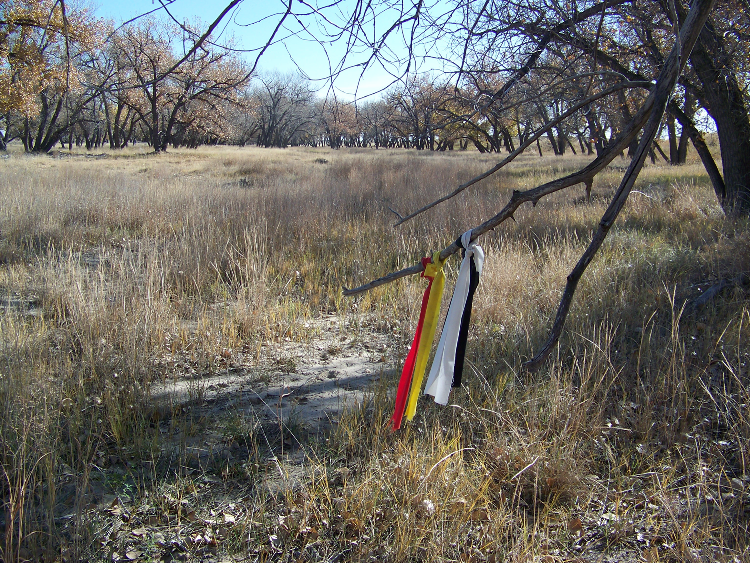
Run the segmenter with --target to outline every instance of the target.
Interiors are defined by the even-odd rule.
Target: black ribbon
[[[453,388],[460,387],[462,379],[462,375],[465,359],[466,349],[474,295],[479,283],[479,275],[473,255],[470,259],[470,280],[466,303],[462,315],[455,356],[455,360],[454,375],[452,383]],[[462,258],[466,251],[461,242],[461,236],[456,240],[456,244],[462,249]]]

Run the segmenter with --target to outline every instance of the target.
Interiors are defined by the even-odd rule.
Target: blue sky
[[[344,54],[343,42],[322,45],[313,39],[323,37],[322,30],[311,18],[302,20],[308,27],[307,33],[296,20],[288,19],[287,29],[281,29],[277,35],[277,42],[264,53],[259,66],[260,70],[289,72],[299,69],[313,80],[313,86],[325,94],[331,86],[325,79],[330,73],[329,61],[334,68]],[[252,50],[261,47],[271,34],[279,19],[279,10],[282,6],[278,0],[244,0],[224,21],[222,39],[233,37],[238,48]],[[386,69],[377,64],[360,77],[360,69],[355,69],[341,74],[333,85],[338,96],[351,100],[357,90],[357,97],[361,98],[386,87],[394,80],[392,74],[400,74],[404,67],[395,64]],[[172,15],[178,20],[200,21],[207,26],[220,14],[229,1],[174,0],[168,7]],[[95,14],[99,17],[111,19],[120,23],[160,7],[159,0],[98,0]],[[405,54],[396,36],[390,56],[395,59]],[[393,21],[389,14],[383,14],[377,22],[383,29]],[[250,51],[245,55],[248,60],[254,60],[256,52]],[[341,15],[336,11],[330,11],[326,13],[333,18]],[[169,18],[161,9],[154,15]],[[426,70],[426,66],[422,63],[421,70]]]

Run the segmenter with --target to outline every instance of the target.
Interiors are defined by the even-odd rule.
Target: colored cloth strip
[[[476,260],[472,260],[470,266],[470,281],[469,290],[461,321],[461,325],[456,350],[454,374],[452,387],[460,387],[465,360],[466,348],[473,304],[474,295],[479,284],[480,272],[477,268],[476,264]]]
[[[432,258],[427,257],[422,259],[422,263],[425,269],[422,273],[422,277],[426,277],[429,281],[428,285],[423,294],[420,314],[413,341],[405,361],[398,387],[396,399],[396,404],[392,420],[394,431],[400,428],[408,396],[410,386],[412,381],[417,353],[419,345],[430,294],[434,277],[426,275],[426,269]]]
[[[471,230],[463,234],[456,243],[464,249],[462,262],[440,340],[425,388],[425,393],[433,396],[436,403],[446,405],[452,388],[460,386],[463,370],[468,333],[474,294],[478,285],[484,261],[484,253],[481,247],[471,242]]]
[[[440,308],[445,281],[443,269],[444,261],[440,261],[439,252],[434,252],[432,262],[426,265],[424,277],[434,277],[427,305],[415,363],[414,373],[406,411],[407,420],[412,420],[414,416],[431,347],[434,337],[440,312]]]

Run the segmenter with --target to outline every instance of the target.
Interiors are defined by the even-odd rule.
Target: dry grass
[[[435,154],[394,151],[275,150],[210,148],[152,156],[134,150],[100,159],[13,156],[0,162],[0,448],[4,561],[147,560],[234,558],[241,560],[478,561],[748,561],[749,344],[750,296],[740,277],[750,271],[749,224],[723,219],[699,164],[647,167],[605,247],[583,278],[556,357],[538,376],[526,375],[521,365],[543,341],[567,275],[587,243],[626,164],[619,160],[597,179],[591,204],[584,202],[583,187],[544,200],[482,240],[487,256],[468,355],[471,370],[449,409],[422,402],[416,420],[394,435],[388,426],[396,378],[389,370],[363,406],[347,410],[328,438],[304,440],[305,420],[286,420],[276,441],[251,418],[230,411],[222,421],[198,421],[183,412],[163,413],[149,398],[152,383],[187,374],[204,376],[221,371],[241,350],[261,374],[263,343],[306,343],[317,336],[306,321],[331,313],[363,335],[376,330],[394,336],[387,362],[396,371],[412,336],[421,281],[413,278],[347,301],[339,290],[411,264],[499,210],[514,189],[524,189],[579,167],[584,159],[525,156],[502,173],[396,230],[388,206],[406,213],[488,167],[495,158],[471,153]],[[186,435],[198,435],[212,424],[243,447],[244,459],[190,472],[187,447],[166,455],[162,421]],[[700,306],[694,300],[721,279],[739,281]],[[281,456],[286,432],[302,443],[293,457]]]

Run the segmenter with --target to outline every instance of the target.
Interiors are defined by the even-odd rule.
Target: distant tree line
[[[58,144],[65,147],[84,146],[89,149],[105,146],[116,149],[138,142],[147,142],[157,153],[171,146],[195,146],[227,140],[228,110],[237,104],[249,80],[246,65],[228,49],[206,41],[201,47],[190,52],[195,39],[182,28],[149,18],[113,31],[111,24],[93,18],[88,11],[50,0],[14,0],[0,5],[0,127],[3,131],[2,144],[19,138],[28,152],[47,152]]]
[[[263,147],[308,146],[393,148],[409,148],[435,151],[475,149],[482,153],[512,152],[536,131],[561,115],[572,105],[570,87],[583,89],[585,80],[572,78],[565,86],[540,91],[537,80],[528,80],[503,107],[481,108],[476,101],[480,88],[476,85],[455,86],[430,75],[410,76],[392,87],[378,99],[356,103],[330,95],[324,99],[317,97],[305,79],[293,74],[266,73],[253,78],[240,94],[242,101],[232,108],[232,125],[225,141],[236,144],[256,144]],[[630,119],[642,97],[639,93],[620,92],[614,105],[608,100],[591,103],[568,119],[560,122],[534,145],[539,154],[550,151],[554,154],[599,154]],[[652,158],[661,157],[674,164],[685,163],[688,137],[672,115],[665,121],[664,134],[669,137],[670,154],[655,146]],[[700,108],[690,95],[679,104],[685,113],[694,119]],[[483,77],[483,90],[500,87],[498,79]]]
[[[601,155],[635,117],[688,9],[683,1],[582,0],[563,6],[553,0],[481,2],[454,0],[442,24],[439,15],[426,19],[422,3],[403,7],[399,22],[430,21],[432,29],[450,37],[453,57],[444,61],[456,70],[442,75],[406,75],[378,98],[355,104],[332,95],[321,99],[302,76],[256,72],[228,43],[216,41],[201,27],[145,17],[115,29],[110,23],[94,18],[87,9],[59,0],[10,0],[0,3],[0,145],[19,138],[28,152],[47,152],[56,146],[118,149],[137,142],[148,143],[156,153],[172,147],[222,143],[280,147],[302,145],[341,147],[407,148],[436,151],[473,148],[481,152],[512,151],[544,128],[544,136],[533,143],[535,149],[561,155],[569,152]],[[749,207],[750,133],[748,56],[750,12],[747,0],[717,0],[670,104],[659,135],[669,140],[666,150],[654,143],[650,155],[676,164],[684,162],[690,140],[705,164],[720,200]],[[704,143],[699,120],[712,118],[718,133],[724,170],[723,178]],[[631,155],[639,141],[635,135],[627,152]]]
[[[545,70],[525,80],[502,107],[477,103],[484,93],[502,87],[502,75],[488,71],[470,73],[459,87],[435,76],[409,76],[375,100],[355,104],[331,95],[322,100],[302,76],[269,72],[251,76],[245,63],[229,49],[208,41],[182,61],[195,39],[179,26],[154,19],[144,19],[116,30],[85,10],[69,8],[64,14],[61,4],[47,0],[16,0],[3,4],[0,85],[0,128],[4,131],[0,144],[19,138],[28,152],[48,152],[56,146],[118,149],[137,142],[147,143],[157,152],[173,147],[220,143],[277,147],[300,145],[342,147],[407,148],[442,151],[472,147],[481,152],[512,151],[533,132],[566,110],[574,91],[584,89],[591,78],[578,78],[583,68],[566,68],[550,56]],[[593,103],[547,133],[544,149],[560,155],[567,152],[592,154],[601,151],[630,117],[639,100],[639,93],[619,92],[616,105],[609,101]],[[665,124],[670,140],[670,155],[663,155],[673,163],[684,162],[688,137],[671,117]],[[687,116],[693,117],[700,106],[688,90],[678,105]],[[543,74],[555,75],[558,87],[540,86],[550,81]],[[543,145],[537,140],[536,148],[541,154]]]

